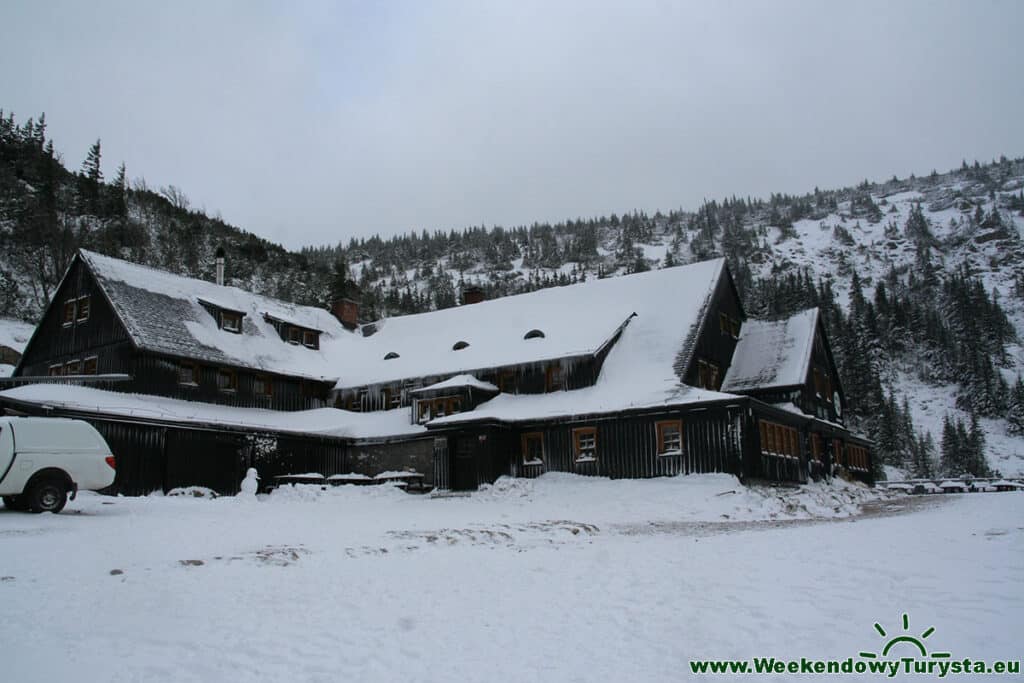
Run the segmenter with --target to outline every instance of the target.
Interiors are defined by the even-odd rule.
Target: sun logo
[[[873,652],[860,652],[859,655],[864,658],[874,659],[887,657],[894,647],[902,643],[914,647],[922,658],[928,658],[943,659],[951,657],[951,652],[935,652],[928,654],[924,641],[935,632],[935,627],[929,627],[918,636],[909,635],[909,617],[905,612],[902,616],[902,622],[903,634],[890,636],[877,621],[873,626],[882,639],[888,638],[883,647],[880,655]]]

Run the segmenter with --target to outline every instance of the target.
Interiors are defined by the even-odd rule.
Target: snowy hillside
[[[1024,217],[1021,213],[1019,199],[1024,176],[1019,170],[1004,179],[999,190],[969,178],[970,168],[958,173],[912,181],[895,182],[871,188],[869,198],[881,210],[881,216],[858,216],[852,201],[844,201],[826,215],[794,222],[790,232],[771,227],[767,236],[766,258],[758,273],[765,277],[785,269],[809,268],[816,279],[832,280],[844,307],[850,307],[850,272],[856,268],[868,298],[874,298],[875,286],[891,271],[905,273],[919,267],[918,250],[905,228],[915,207],[920,207],[934,240],[930,250],[942,272],[954,272],[965,266],[997,298],[1016,330],[1017,340],[1006,346],[1007,358],[999,370],[1010,386],[1024,373],[1024,301],[1020,288],[1024,273]],[[922,382],[911,363],[887,366],[884,379],[909,399],[915,422],[938,438],[946,414],[968,419],[967,413],[957,407],[955,386]],[[1005,420],[983,420],[991,465],[1006,474],[1024,473],[1024,436],[1009,434]]]

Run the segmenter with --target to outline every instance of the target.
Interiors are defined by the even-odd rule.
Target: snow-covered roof
[[[358,413],[331,408],[324,408],[290,412],[210,404],[156,396],[107,391],[84,386],[49,384],[33,384],[0,391],[0,398],[36,405],[108,415],[186,424],[215,424],[255,430],[359,439],[372,439],[399,436],[412,436],[426,432],[423,426],[411,424],[408,409]]]
[[[709,261],[563,288],[561,292],[567,295],[575,290],[575,301],[563,300],[557,313],[576,319],[582,311],[597,310],[603,301],[628,303],[636,315],[623,330],[620,338],[610,350],[595,385],[581,389],[543,394],[500,395],[470,411],[432,420],[429,424],[435,426],[478,420],[520,421],[687,404],[701,401],[728,400],[737,396],[683,385],[679,374],[688,366],[696,335],[719,280],[725,271],[723,259]]]
[[[0,318],[0,346],[6,346],[20,353],[23,352],[36,327],[32,325],[19,320],[7,318]]]
[[[723,258],[683,266],[553,288],[433,312],[386,319],[376,323],[376,333],[345,349],[350,353],[338,367],[339,389],[396,381],[409,378],[461,374],[490,368],[597,354],[624,326],[623,339],[630,337],[641,368],[651,365],[658,367],[659,378],[673,377],[672,362],[694,335],[708,301],[725,268]],[[524,338],[531,330],[540,330],[544,337]]]
[[[946,480],[939,484],[939,488],[951,488],[966,489],[967,487],[966,483],[959,481],[950,480]]]
[[[722,391],[738,392],[756,389],[778,388],[804,384],[809,369],[818,317],[818,308],[803,311],[783,320],[771,321],[748,320],[743,324],[732,362],[723,380]]]
[[[469,374],[460,374],[446,380],[424,387],[409,392],[414,394],[425,393],[432,393],[452,389],[463,389],[467,388],[496,393],[500,390],[498,387],[490,383],[482,381]]]
[[[333,359],[344,357],[339,348],[353,337],[329,311],[294,304],[251,293],[238,288],[186,277],[82,250],[81,257],[92,271],[137,346],[146,350],[219,364],[227,364],[287,375],[332,381],[336,380],[342,367]],[[288,321],[306,328],[322,331],[319,350],[285,342],[265,316]],[[216,321],[202,304],[244,313],[241,335],[219,329]]]

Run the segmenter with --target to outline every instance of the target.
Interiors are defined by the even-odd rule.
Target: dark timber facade
[[[403,437],[330,437],[233,425],[216,418],[186,424],[71,408],[55,409],[44,404],[0,395],[0,406],[19,413],[63,415],[90,420],[107,439],[119,460],[115,491],[132,495],[196,484],[232,494],[248,467],[257,467],[265,484],[276,475],[315,471],[325,475],[415,469],[438,489],[472,490],[501,476],[532,477],[554,471],[615,478],[640,478],[706,472],[730,472],[745,481],[801,482],[841,474],[872,484],[870,443],[844,428],[845,398],[821,319],[804,331],[810,349],[795,380],[723,390],[723,381],[735,361],[748,320],[731,277],[724,263],[688,335],[680,343],[671,370],[681,384],[708,390],[710,398],[593,413],[573,412],[574,390],[594,387],[630,318],[608,339],[586,354],[466,370],[479,384],[434,391],[430,387],[457,374],[434,374],[341,388],[332,380],[304,377],[285,368],[269,371],[196,353],[157,351],[140,344],[114,302],[127,291],[96,276],[85,257],[74,259],[6,387],[40,381],[90,385],[108,390],[243,408],[300,411],[329,406],[339,408],[339,420],[353,419],[354,412],[399,411],[428,430]],[[568,415],[541,418],[474,416],[497,395],[550,394],[564,392]],[[278,342],[319,353],[323,329],[268,313],[260,318],[272,326]],[[244,334],[258,313],[230,308],[212,300],[198,299],[224,335]],[[155,316],[185,317],[190,312],[179,298],[147,292]],[[337,328],[359,340],[375,332],[354,327],[352,313]],[[668,306],[660,314],[673,316]]]

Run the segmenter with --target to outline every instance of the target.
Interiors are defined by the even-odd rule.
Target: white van
[[[115,477],[115,460],[105,439],[88,423],[74,419],[30,417],[0,417],[0,494],[6,507],[17,510],[60,512],[65,505],[70,492],[72,501],[79,489],[96,490],[111,486]]]

